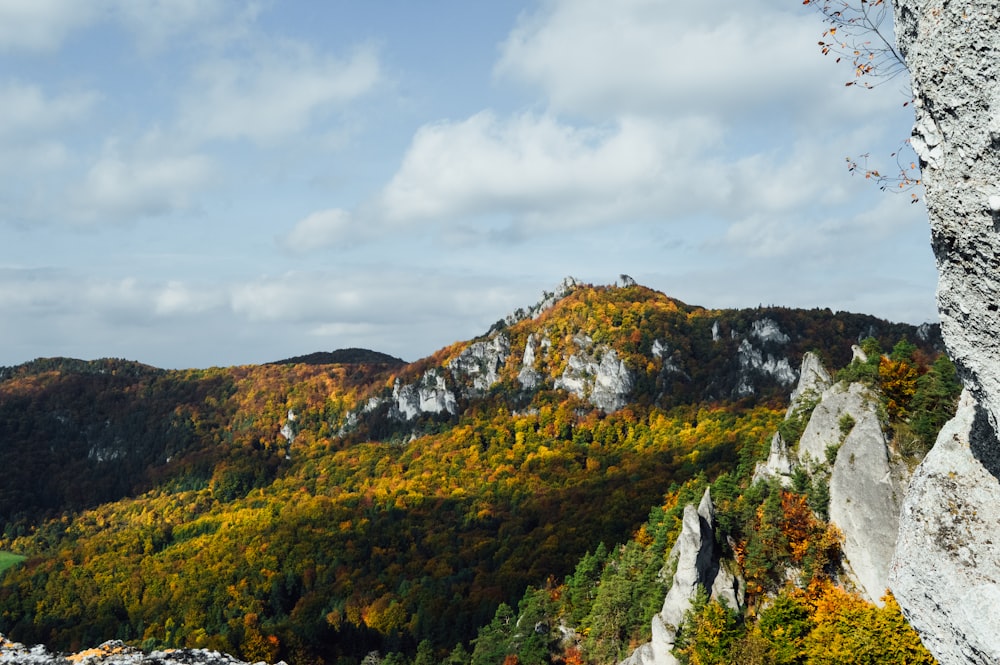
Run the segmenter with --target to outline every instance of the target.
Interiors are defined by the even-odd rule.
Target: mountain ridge
[[[867,316],[782,308],[711,310],[690,306],[636,284],[597,286],[575,283],[570,291],[469,341],[457,342],[410,364],[260,365],[178,371],[100,372],[104,364],[40,366],[0,380],[0,459],[10,474],[0,496],[1,547],[28,555],[27,562],[0,578],[0,631],[24,643],[52,642],[65,649],[117,637],[148,649],[170,646],[209,647],[274,661],[264,647],[274,641],[276,654],[330,662],[385,648],[411,651],[424,639],[440,648],[469,640],[502,602],[513,602],[527,586],[563,575],[596,543],[625,542],[672,487],[726,473],[749,477],[783,416],[804,351],[818,350],[829,358],[851,358],[851,345],[875,332],[886,348],[905,336],[926,359],[936,354],[934,331]],[[39,477],[50,484],[30,494]]]

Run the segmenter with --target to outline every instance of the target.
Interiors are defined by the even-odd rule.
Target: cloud
[[[89,169],[81,189],[75,194],[79,207],[76,215],[81,221],[90,222],[133,220],[144,217],[162,215],[191,208],[194,204],[195,195],[211,183],[215,175],[215,168],[211,159],[203,154],[184,154],[180,155],[143,153],[134,155],[122,155],[113,142]]]
[[[76,92],[55,96],[47,96],[39,86],[12,80],[0,84],[0,140],[22,139],[29,135],[35,135],[80,120],[89,114],[100,98],[99,94],[93,91]]]
[[[382,79],[377,51],[370,47],[359,47],[344,59],[317,53],[308,46],[285,42],[244,57],[219,58],[199,66],[194,75],[194,84],[181,104],[181,127],[202,139],[249,140],[262,143],[283,139],[307,129],[319,118],[371,92]]]
[[[554,110],[604,119],[625,113],[672,117],[689,114],[709,115],[734,120],[779,107],[781,114],[809,122],[830,118],[815,101],[825,98],[838,114],[849,113],[856,119],[872,111],[872,102],[883,108],[890,97],[874,94],[847,103],[842,81],[852,73],[820,57],[816,44],[822,23],[796,5],[783,10],[764,0],[734,3],[723,0],[707,0],[684,7],[658,0],[627,0],[611,3],[601,0],[547,0],[537,12],[524,15],[502,45],[494,76],[538,88]]]
[[[338,246],[351,246],[365,233],[355,220],[350,212],[342,209],[329,209],[312,213],[298,222],[283,241],[284,246],[293,251],[300,252],[322,248]]]
[[[99,1],[69,2],[62,0],[0,0],[0,50],[17,51],[52,51],[57,49],[71,32],[88,25],[98,19],[105,7],[105,3]]]
[[[634,214],[647,213],[672,195],[700,187],[693,177],[702,168],[687,161],[717,140],[717,129],[710,123],[695,121],[678,124],[656,124],[635,118],[624,118],[610,126],[577,128],[548,115],[523,114],[504,119],[484,111],[462,122],[427,125],[417,132],[398,171],[382,192],[380,202],[388,219],[397,222],[460,217],[500,212],[550,226],[588,224]]]
[[[226,32],[236,36],[246,31],[246,24],[254,19],[258,10],[256,3],[250,3],[242,12],[233,12],[233,3],[228,3],[223,0],[145,0],[140,3],[129,0],[116,0],[114,10],[116,18],[134,37],[137,47],[144,53],[156,52],[166,46],[176,47],[178,41],[185,42],[192,40],[221,42],[229,41]]]

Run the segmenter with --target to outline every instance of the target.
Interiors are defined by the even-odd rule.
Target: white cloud
[[[250,57],[218,59],[204,64],[197,69],[193,86],[182,103],[180,114],[183,129],[203,139],[247,139],[258,142],[267,142],[285,138],[305,130],[320,117],[372,91],[381,79],[380,63],[376,51],[369,47],[358,48],[345,59],[317,53],[309,47],[285,42],[277,47],[262,50]]]
[[[214,167],[210,158],[201,154],[172,155],[168,154],[142,154],[124,157],[113,143],[90,168],[81,189],[77,194],[78,216],[82,221],[91,222],[116,221],[161,215],[192,207],[196,194],[210,184],[214,176]]]
[[[98,1],[48,0],[0,0],[0,50],[52,51],[58,48],[70,33],[91,23],[98,18],[106,7],[106,3]]]
[[[168,45],[175,46],[178,39],[185,41],[192,39],[204,40],[211,39],[219,40],[222,32],[231,31],[238,34],[243,31],[242,24],[253,18],[257,12],[255,3],[250,3],[244,13],[233,12],[233,3],[222,0],[145,0],[138,2],[131,0],[116,0],[115,9],[117,18],[134,37],[137,47],[144,52],[156,51]]]
[[[705,167],[688,161],[719,138],[713,123],[694,121],[677,124],[656,124],[635,118],[624,118],[606,127],[576,128],[548,115],[523,114],[503,120],[485,111],[459,123],[443,123],[422,127],[416,134],[398,171],[379,199],[389,220],[395,221],[450,218],[499,212],[551,226],[586,224],[650,212],[677,194],[691,195],[702,188],[696,176]]]
[[[692,113],[736,119],[753,115],[763,109],[775,109],[800,121],[828,120],[831,116],[816,100],[826,100],[830,111],[856,119],[894,102],[893,95],[872,94],[859,98],[844,94],[843,81],[851,72],[822,58],[816,44],[823,27],[819,20],[796,4],[783,9],[765,0],[730,1],[710,0],[682,5],[654,0],[547,0],[539,11],[524,16],[505,42],[494,75],[538,88],[555,110],[601,118],[637,113],[669,117]]]
[[[362,231],[350,212],[340,209],[330,209],[315,212],[300,220],[284,240],[284,245],[291,250],[299,252],[337,246],[350,246],[362,235]]]
[[[0,137],[9,140],[48,131],[81,119],[91,111],[101,97],[96,92],[90,91],[71,93],[55,96],[47,96],[39,86],[13,80],[0,84]]]

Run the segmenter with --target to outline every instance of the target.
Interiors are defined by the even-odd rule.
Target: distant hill
[[[479,338],[456,343],[413,363],[362,348],[316,353],[263,365],[195,370],[161,370],[125,361],[48,359],[0,370],[0,548],[28,558],[0,576],[0,632],[20,641],[66,650],[116,637],[147,648],[202,647],[240,653],[248,660],[357,664],[372,651],[414,653],[425,640],[439,657],[459,642],[467,646],[503,603],[516,603],[530,584],[540,589],[568,574],[587,551],[629,541],[671,491],[676,514],[679,487],[698,487],[726,475],[732,485],[748,480],[785,413],[804,353],[815,350],[832,369],[851,362],[851,346],[871,336],[887,351],[906,338],[924,368],[940,353],[939,327],[895,324],[868,315],[771,307],[715,311],[682,303],[641,285],[598,286],[574,283],[501,321]],[[666,549],[673,521],[641,537]]]
[[[404,360],[384,353],[367,349],[353,348],[340,349],[330,352],[316,352],[268,363],[272,365],[290,365],[299,364],[316,365],[339,364],[368,364],[401,365],[407,364]]]

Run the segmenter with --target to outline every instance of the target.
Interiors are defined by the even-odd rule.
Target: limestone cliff
[[[936,443],[913,476],[902,509],[897,547],[890,575],[891,588],[923,642],[941,663],[1000,663],[1000,615],[996,612],[1000,604],[1000,551],[996,545],[1000,534],[1000,465],[991,452],[997,444],[992,428],[969,392],[965,392],[955,417],[941,430]]]
[[[917,628],[926,644],[942,664],[1000,662],[1000,615],[995,610],[1000,581],[1000,569],[994,553],[1000,532],[993,517],[1000,465],[996,434],[1000,415],[1000,197],[1000,93],[1000,13],[994,3],[969,0],[895,0],[896,40],[908,67],[913,88],[915,123],[911,142],[919,158],[939,278],[938,305],[944,341],[970,395],[956,419],[940,435],[934,449],[916,472],[907,497],[891,584],[904,612]]]
[[[621,665],[677,665],[678,661],[672,652],[678,630],[699,588],[703,588],[711,597],[735,609],[742,608],[743,600],[743,581],[732,574],[717,554],[715,546],[715,513],[709,490],[707,490],[697,508],[692,504],[685,506],[681,532],[667,559],[668,566],[677,565],[661,611],[652,618],[652,641],[637,648]]]

